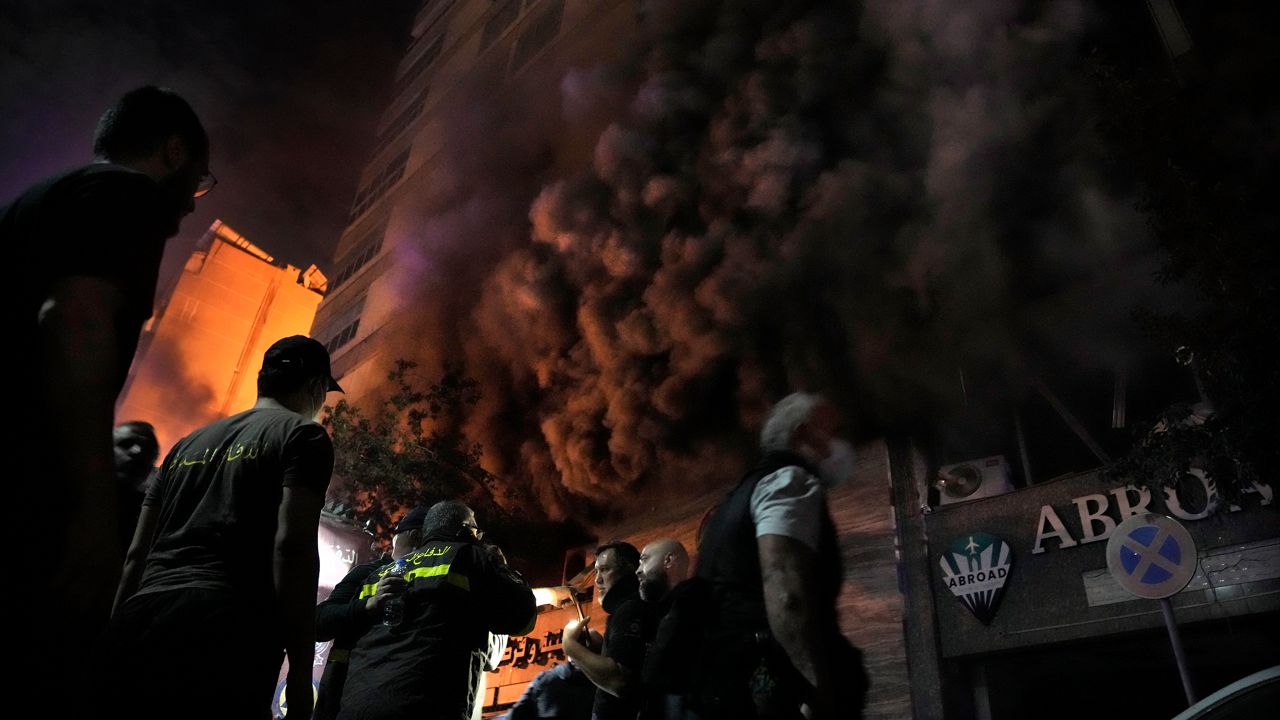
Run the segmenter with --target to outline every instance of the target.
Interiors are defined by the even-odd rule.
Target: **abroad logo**
[[[948,550],[939,561],[946,585],[959,601],[985,625],[989,624],[1003,595],[1005,585],[1012,567],[1012,554],[1010,546],[998,537],[984,532],[976,532],[953,541]]]

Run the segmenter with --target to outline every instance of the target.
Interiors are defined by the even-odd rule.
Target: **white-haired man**
[[[698,576],[712,588],[709,634],[721,656],[708,665],[701,689],[690,700],[703,718],[799,718],[803,704],[812,718],[859,718],[866,684],[859,654],[840,633],[835,603],[843,578],[842,560],[826,500],[826,490],[848,481],[853,471],[853,448],[841,434],[841,415],[831,403],[815,394],[795,393],[781,400],[769,413],[761,433],[762,462],[746,475],[713,514],[700,542]]]

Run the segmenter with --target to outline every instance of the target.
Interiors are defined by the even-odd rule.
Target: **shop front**
[[[997,496],[933,509],[923,517],[943,708],[947,718],[1171,718],[1187,706],[1159,601],[1127,593],[1108,568],[1107,541],[1125,518],[1147,512],[1172,517],[1188,530],[1194,549],[1171,546],[1153,563],[1120,563],[1118,572],[1134,572],[1136,581],[1162,582],[1176,561],[1195,567],[1189,584],[1170,598],[1195,694],[1200,697],[1258,670],[1280,664],[1280,509],[1269,486],[1253,487],[1235,505],[1222,501],[1209,478],[1194,474],[1174,492],[1150,492],[1084,472]]]

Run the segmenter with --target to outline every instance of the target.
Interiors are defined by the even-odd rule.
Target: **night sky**
[[[315,262],[331,275],[330,258],[343,227],[359,175],[373,143],[374,128],[389,93],[393,72],[408,40],[409,25],[419,3],[409,0],[381,0],[365,3],[288,3],[254,2],[175,3],[147,0],[124,2],[68,2],[57,0],[17,0],[0,5],[0,166],[0,204],[4,204],[38,180],[91,159],[92,136],[99,115],[125,91],[145,83],[170,87],[187,98],[207,125],[212,145],[211,169],[220,182],[170,242],[162,287],[171,279],[196,240],[214,219],[221,219],[281,260],[303,267]]]

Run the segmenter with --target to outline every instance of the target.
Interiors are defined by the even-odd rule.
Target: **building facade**
[[[377,363],[404,317],[402,303],[407,295],[393,286],[395,243],[426,242],[410,229],[416,198],[429,193],[433,183],[442,181],[433,160],[442,148],[444,119],[463,99],[465,85],[479,81],[500,90],[504,84],[518,82],[536,65],[564,67],[591,61],[596,49],[587,41],[593,37],[628,36],[636,22],[637,3],[631,1],[602,3],[586,0],[426,0],[415,18],[408,48],[396,71],[391,102],[379,122],[370,161],[362,172],[346,226],[335,251],[333,280],[316,316],[315,337],[327,346],[334,359],[334,373],[354,401],[382,380],[385,369]]]
[[[1196,697],[1202,697],[1252,673],[1280,663],[1280,514],[1271,485],[1253,486],[1235,504],[1223,500],[1209,478],[1196,471],[1167,492],[1141,488],[1094,471],[1075,473],[1014,490],[1006,488],[965,501],[930,507],[925,490],[938,471],[904,452],[895,465],[907,483],[894,486],[907,614],[905,629],[911,660],[911,695],[915,717],[978,718],[1172,717],[1188,706],[1159,602],[1125,591],[1108,565],[1108,540],[1125,519],[1149,513],[1170,517],[1185,527],[1195,547],[1161,548],[1195,570],[1189,584],[1170,598]],[[1163,580],[1162,567],[1149,575]]]
[[[290,265],[277,264],[273,257],[220,221],[213,222],[186,263],[176,283],[144,329],[140,348],[117,406],[117,421],[144,420],[154,424],[163,452],[188,433],[206,423],[250,408],[256,400],[256,378],[264,351],[277,339],[296,334],[309,335],[327,280],[314,266],[305,271]]]

